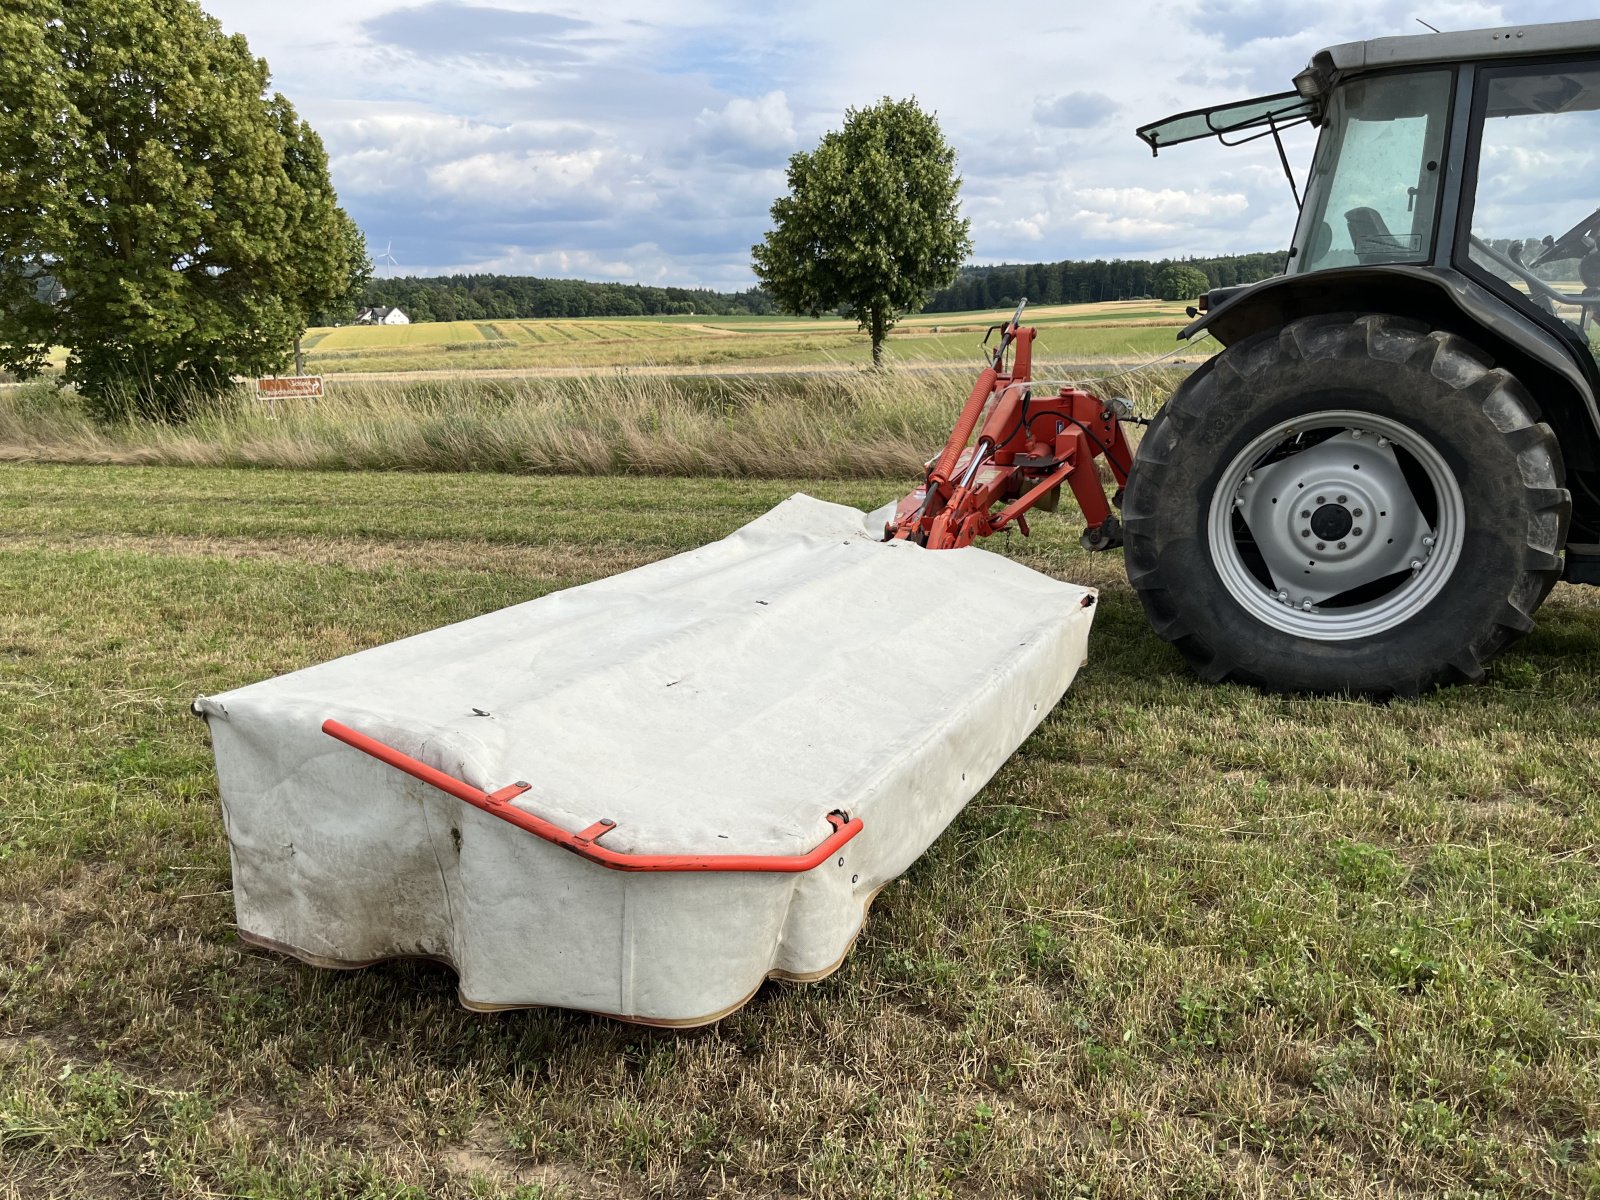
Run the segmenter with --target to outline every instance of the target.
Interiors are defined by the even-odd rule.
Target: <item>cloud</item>
[[[1034,119],[1044,124],[1063,128],[1080,129],[1099,126],[1115,115],[1120,107],[1114,99],[1102,92],[1073,92],[1047,100],[1041,99],[1035,104]]]
[[[403,104],[362,106],[322,123],[322,135],[330,153],[330,170],[341,191],[358,195],[396,190],[418,191],[442,167],[455,163],[531,155],[569,158],[594,148],[602,139],[596,129],[562,121],[533,121],[499,124],[419,110]]]
[[[1196,25],[1219,39],[1224,49],[1233,50],[1257,41],[1286,39],[1302,32],[1309,26],[1306,10],[1277,0],[1246,0],[1241,3],[1209,4],[1193,14]]]
[[[375,43],[421,57],[508,59],[527,65],[570,66],[585,60],[572,43],[573,35],[593,35],[594,27],[589,21],[548,13],[460,3],[455,0],[437,0],[421,6],[396,9],[365,21],[360,28]]]
[[[1191,217],[1209,218],[1221,215],[1232,215],[1242,212],[1248,205],[1248,198],[1241,192],[1219,193],[1170,189],[1153,190],[1140,187],[1127,188],[1088,188],[1077,191],[1075,195],[1080,202],[1092,209],[1119,212],[1133,218],[1148,218],[1168,220]]]
[[[781,91],[773,91],[757,99],[733,98],[721,110],[704,109],[695,120],[691,146],[695,152],[719,158],[728,158],[746,162],[769,163],[776,157],[784,159],[797,142],[794,120],[786,95]]]
[[[485,153],[436,165],[426,173],[426,181],[438,195],[531,209],[548,203],[551,198],[579,195],[596,204],[615,202],[615,196],[599,177],[606,156],[599,148],[567,153],[529,151],[513,154]]]

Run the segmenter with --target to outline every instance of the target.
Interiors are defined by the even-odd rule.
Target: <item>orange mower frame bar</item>
[[[638,854],[614,851],[599,845],[599,840],[616,828],[615,821],[603,818],[578,833],[569,832],[509,802],[532,787],[521,781],[489,794],[330,718],[321,725],[324,733],[461,801],[607,869],[630,872],[715,872],[804,873],[826,861],[863,830],[864,821],[837,810],[826,815],[834,831],[814,849],[802,855],[680,854]]]

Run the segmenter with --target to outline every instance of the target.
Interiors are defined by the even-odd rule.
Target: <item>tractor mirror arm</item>
[[[1535,275],[1532,268],[1509,256],[1498,251],[1476,235],[1470,235],[1470,242],[1472,247],[1519,276],[1537,293],[1548,301],[1583,307],[1594,307],[1600,304],[1600,297],[1592,297],[1569,295],[1560,291]]]

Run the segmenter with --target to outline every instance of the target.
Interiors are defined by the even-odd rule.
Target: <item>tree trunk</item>
[[[295,342],[295,360],[296,376],[304,376],[304,365],[301,341],[301,337],[297,336]]]
[[[881,309],[874,308],[870,312],[870,331],[872,350],[873,369],[881,369],[883,365],[882,358],[882,347],[886,334],[886,323],[884,314]]]

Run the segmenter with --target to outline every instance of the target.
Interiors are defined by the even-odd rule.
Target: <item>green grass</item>
[[[659,1035],[561,1011],[475,1015],[458,1009],[449,971],[421,963],[329,974],[241,946],[232,932],[228,860],[204,727],[185,710],[191,698],[532,597],[719,537],[797,489],[866,507],[890,498],[901,484],[6,466],[0,475],[0,1177],[4,1197],[287,1197],[934,1196],[1576,1196],[1600,1191],[1600,820],[1592,774],[1600,753],[1600,610],[1588,592],[1558,587],[1535,633],[1496,664],[1488,683],[1387,706],[1201,686],[1148,628],[1113,556],[1083,555],[1069,511],[993,547],[1047,572],[1103,587],[1089,664],[1059,708],[905,878],[882,894],[860,942],[835,977],[815,985],[768,985],[745,1010],[704,1032]]]

